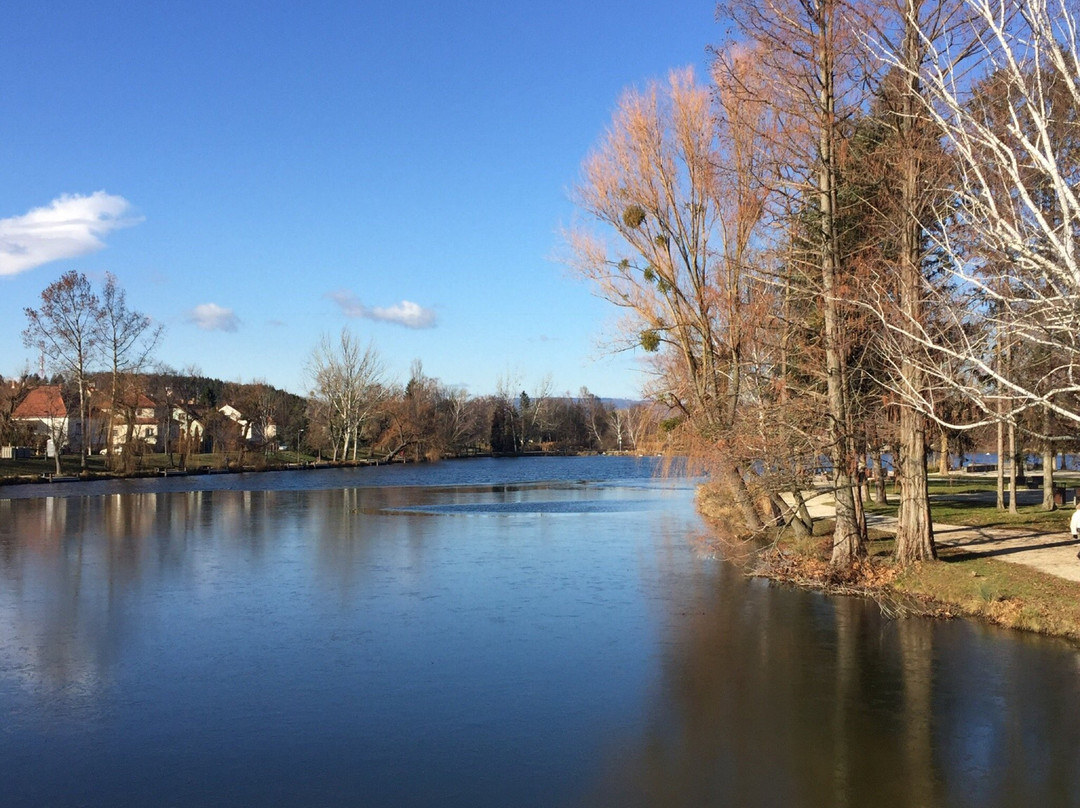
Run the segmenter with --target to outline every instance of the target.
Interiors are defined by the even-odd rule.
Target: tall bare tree
[[[811,247],[806,253],[805,277],[815,276],[820,297],[821,337],[825,369],[825,425],[836,509],[831,561],[836,566],[846,565],[865,552],[865,529],[861,522],[855,485],[859,462],[850,412],[846,352],[850,344],[845,332],[844,289],[852,270],[844,253],[841,238],[840,176],[846,132],[851,116],[860,110],[865,96],[862,84],[866,73],[851,3],[841,0],[732,0],[721,4],[721,11],[733,20],[744,38],[756,44],[760,64],[771,80],[761,100],[774,108],[780,125],[769,147],[787,186],[792,211],[804,217],[813,212]]]
[[[938,132],[927,117],[920,71],[928,57],[924,35],[938,39],[955,30],[959,17],[956,0],[891,0],[867,15],[870,49],[887,47],[904,65],[880,72],[875,101],[868,118],[881,132],[876,148],[860,168],[878,177],[869,203],[872,224],[870,230],[878,242],[876,271],[856,305],[871,306],[879,316],[929,325],[936,313],[928,310],[925,291],[935,271],[932,245],[926,233],[947,214],[947,195],[941,191],[943,181],[950,179]],[[881,337],[882,382],[892,389],[900,410],[894,455],[900,487],[896,557],[902,564],[936,557],[930,513],[927,474],[928,439],[926,417],[912,402],[912,391],[923,391],[926,385],[924,369],[916,359],[919,347],[908,336]],[[941,461],[947,468],[947,445]]]
[[[118,417],[123,417],[126,425],[123,454],[125,464],[130,463],[130,448],[133,437],[135,418],[142,390],[139,375],[146,370],[153,352],[159,343],[164,330],[161,324],[155,325],[150,317],[128,307],[125,292],[119,285],[115,276],[108,272],[102,289],[98,338],[111,375],[110,414],[106,440],[108,451],[112,453],[114,429]]]
[[[1080,106],[1080,54],[1074,4],[1066,0],[1030,0],[1021,4],[994,0],[960,0],[969,20],[969,35],[936,39],[924,26],[919,33],[928,57],[918,73],[924,88],[924,111],[943,135],[959,176],[951,186],[957,227],[935,234],[935,247],[949,257],[954,287],[967,290],[966,306],[946,299],[936,308],[952,327],[930,330],[910,319],[888,326],[908,337],[930,383],[923,391],[908,391],[914,405],[930,416],[935,389],[952,388],[972,402],[972,417],[949,426],[968,428],[1000,419],[1013,424],[1028,410],[1042,407],[1065,423],[1080,423],[1080,308],[1074,303],[1080,295],[1080,184],[1080,164],[1074,144]],[[1042,351],[1052,359],[1041,372],[1033,375],[1026,361],[998,362],[996,346],[1007,340],[1013,352]],[[978,49],[961,60],[956,42],[978,42]],[[897,68],[912,70],[894,50],[887,56]],[[994,84],[994,94],[988,97],[986,81]]]
[[[748,273],[751,253],[764,218],[766,192],[747,164],[758,153],[753,144],[762,107],[741,106],[742,94],[721,95],[717,106],[708,88],[696,82],[690,70],[672,72],[666,84],[652,83],[644,91],[627,91],[621,99],[608,132],[585,163],[575,201],[616,239],[610,244],[593,232],[578,231],[568,235],[571,265],[607,299],[625,310],[626,344],[656,355],[657,381],[653,394],[685,415],[685,422],[711,452],[717,465],[717,476],[747,528],[758,529],[764,524],[746,480],[749,473],[726,444],[737,421],[743,391],[744,325],[753,319]],[[724,173],[731,166],[747,170]]]
[[[28,323],[22,335],[25,347],[37,349],[76,386],[79,405],[80,445],[80,467],[86,469],[87,440],[87,383],[90,364],[100,351],[101,345],[99,322],[101,318],[101,304],[86,276],[73,270],[65,273],[42,292],[40,308],[24,308]]]

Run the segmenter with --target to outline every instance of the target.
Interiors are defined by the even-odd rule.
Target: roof
[[[130,407],[134,409],[152,409],[156,408],[155,402],[141,392],[133,393],[129,391],[122,394],[118,403],[120,407]],[[92,393],[92,408],[102,411],[107,411],[111,409],[111,396],[107,391],[97,390]]]
[[[62,418],[67,416],[68,412],[61,395],[60,386],[43,386],[32,389],[12,413],[12,419],[55,418]]]

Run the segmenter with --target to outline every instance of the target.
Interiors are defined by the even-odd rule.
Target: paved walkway
[[[1007,562],[1021,564],[1070,580],[1080,582],[1080,560],[1077,556],[1080,544],[1073,540],[1066,529],[1056,533],[1033,529],[998,527],[972,527],[934,523],[935,541],[938,547],[958,548],[964,550],[958,557],[990,557]],[[833,515],[833,504],[831,496],[819,494],[808,502],[812,515]],[[897,518],[890,516],[868,515],[867,520],[868,527],[889,531],[896,531]],[[1071,516],[1072,508],[1066,506],[1063,512],[1063,523]],[[1022,498],[1017,503],[1025,504]]]
[[[1018,528],[956,526],[934,523],[935,541],[938,547],[960,548],[963,552],[949,555],[953,558],[976,557],[991,557],[1012,563],[1023,564],[1066,579],[1080,582],[1080,560],[1076,557],[1080,546],[1067,531],[1055,532]],[[884,530],[896,530],[897,518],[871,515],[867,519],[868,526]]]

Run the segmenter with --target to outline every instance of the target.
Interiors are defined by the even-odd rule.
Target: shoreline
[[[1075,556],[1079,545],[1068,536],[1066,510],[1063,514],[1062,530],[934,524],[938,559],[902,567],[892,562],[896,518],[876,516],[868,519],[867,555],[848,570],[835,570],[829,563],[832,517],[820,502],[814,517],[814,536],[802,539],[774,530],[760,538],[733,537],[724,521],[726,511],[717,492],[702,485],[698,493],[698,509],[709,527],[717,554],[741,567],[746,575],[831,596],[855,596],[873,599],[887,617],[969,618],[995,626],[1054,637],[1080,647],[1080,560]]]
[[[273,472],[308,472],[334,469],[363,468],[396,465],[429,464],[443,461],[500,458],[554,457],[627,456],[650,457],[651,453],[623,451],[599,452],[547,452],[532,451],[513,454],[507,453],[481,452],[430,459],[426,458],[416,459],[396,457],[389,460],[382,458],[367,458],[339,461],[319,460],[296,462],[273,462],[239,465],[228,463],[224,466],[201,464],[187,468],[173,466],[138,469],[130,472],[99,470],[66,470],[59,475],[52,471],[37,471],[15,474],[0,474],[0,491],[4,486],[45,485],[56,483],[87,482],[132,479],[145,479],[170,477]]]

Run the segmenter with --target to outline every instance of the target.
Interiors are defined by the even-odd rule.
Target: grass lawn
[[[996,481],[991,477],[951,477],[947,479],[931,475],[929,482],[932,518],[937,523],[989,527],[993,526],[1027,528],[1055,531],[1066,530],[1073,508],[1071,489],[1080,486],[1080,478],[1070,473],[1062,480],[1055,480],[1056,485],[1063,485],[1070,492],[1064,505],[1051,512],[1042,509],[1042,490],[1020,487],[1017,499],[1017,515],[996,508]],[[891,483],[888,487],[889,505],[880,506],[873,502],[866,503],[867,513],[895,515],[899,492]]]

